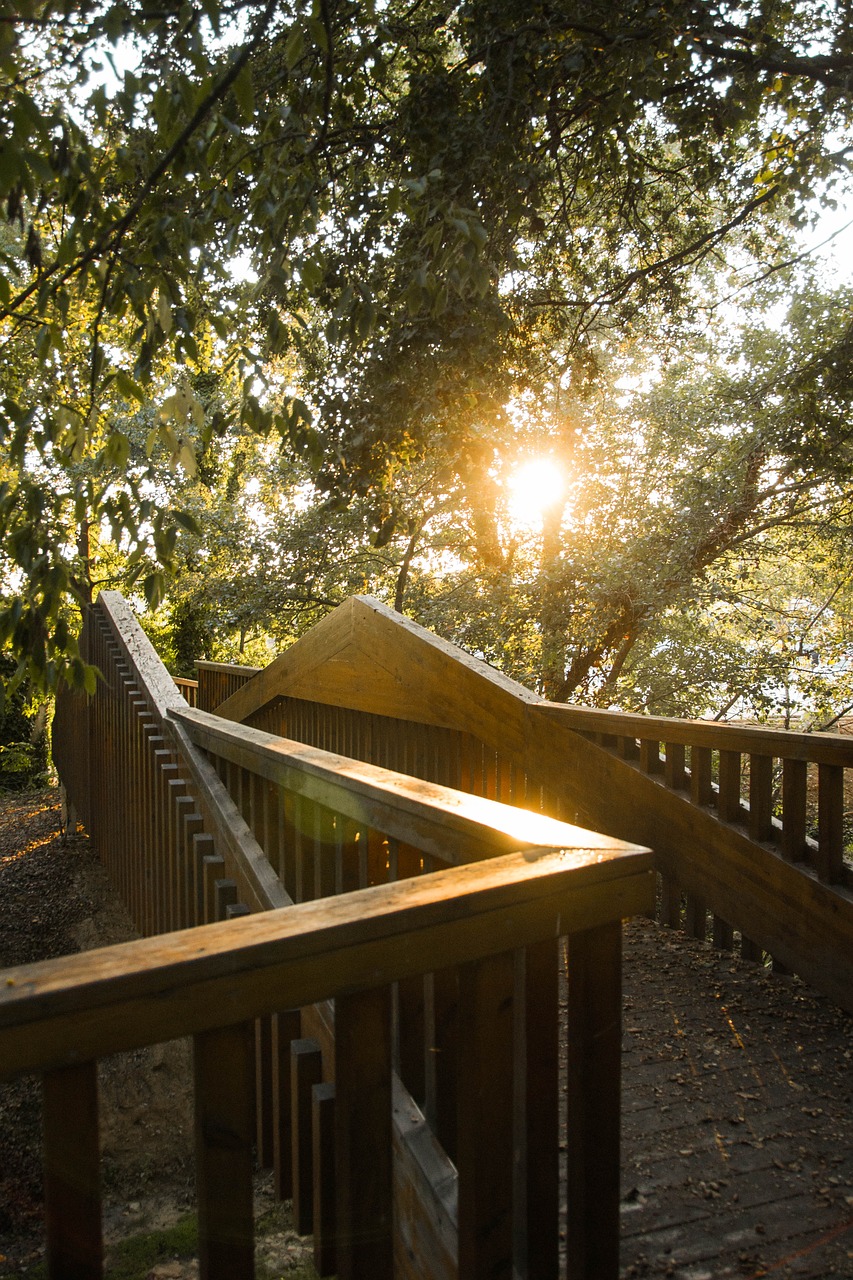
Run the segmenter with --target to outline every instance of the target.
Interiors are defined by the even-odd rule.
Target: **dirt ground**
[[[132,1234],[170,1227],[191,1209],[194,1198],[190,1045],[184,1040],[117,1055],[99,1064],[99,1082],[105,1246]],[[52,788],[42,792],[0,796],[0,896],[4,923],[0,941],[0,968],[109,945],[137,936],[86,835],[62,836],[59,789]],[[43,1258],[40,1089],[36,1078],[27,1078],[0,1085],[0,1276],[23,1274]],[[311,1246],[289,1229],[287,1214],[274,1205],[270,1177],[258,1176],[255,1207],[269,1227],[259,1246],[269,1270],[282,1275],[304,1266]],[[167,1263],[149,1272],[153,1279],[197,1275],[194,1264]]]

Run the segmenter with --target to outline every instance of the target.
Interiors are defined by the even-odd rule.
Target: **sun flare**
[[[518,467],[508,479],[509,501],[509,517],[516,526],[532,528],[541,523],[544,515],[564,499],[566,488],[564,475],[560,467],[553,459],[544,457],[531,460]]]

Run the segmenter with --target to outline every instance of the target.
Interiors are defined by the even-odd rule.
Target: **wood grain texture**
[[[459,963],[647,910],[652,896],[651,855],[643,850],[519,853],[311,903],[28,966],[7,973],[0,988],[0,1070],[5,1074],[66,1064],[75,1054],[91,1057],[212,1028],[233,1016],[241,1020],[322,1001],[341,989],[362,990],[446,965]]]
[[[101,1280],[103,1273],[97,1083],[97,1068],[93,1061],[46,1073],[43,1082],[44,1188],[48,1280]]]
[[[199,1261],[201,1280],[250,1280],[254,1275],[252,1184],[252,1143],[254,1126],[252,1108],[252,1026],[244,1023],[229,1027],[220,1027],[196,1034],[194,1038],[194,1080],[197,1195],[199,1231]]]

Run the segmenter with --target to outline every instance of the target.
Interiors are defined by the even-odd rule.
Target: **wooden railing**
[[[318,1172],[319,1200],[332,1177],[336,1182],[335,1263],[339,1277],[392,1277],[394,1270],[393,1066],[392,983],[410,982],[426,971],[459,965],[460,1049],[463,1065],[457,1076],[458,1274],[472,1279],[511,1272],[513,1247],[514,1064],[511,948],[553,946],[555,936],[568,932],[579,977],[569,1001],[575,1019],[569,1045],[572,1084],[569,1236],[570,1276],[617,1276],[612,1260],[618,1232],[618,1088],[612,1089],[619,1058],[618,923],[620,912],[642,910],[649,900],[649,860],[642,851],[536,850],[312,903],[4,972],[0,995],[0,1061],[3,1073],[44,1072],[45,1166],[49,1276],[100,1277],[102,1273],[97,1104],[97,1060],[109,1054],[182,1036],[193,1035],[200,1265],[202,1277],[241,1280],[254,1274],[252,1203],[252,1020],[333,998],[335,1002],[335,1164]],[[433,1275],[432,1258],[418,1257],[415,1274]]]
[[[194,707],[198,706],[198,695],[199,685],[198,681],[181,677],[173,677],[175,686],[185,699],[188,705]]]
[[[557,1275],[560,1237],[558,1103],[558,935],[568,938],[568,1218],[563,1222],[570,1278],[609,1278],[618,1275],[619,920],[652,907],[650,855],[630,845],[541,816],[290,741],[188,707],[119,596],[104,592],[87,619],[81,650],[103,673],[98,695],[90,704],[66,694],[58,700],[53,742],[60,776],[144,934],[197,926],[194,932],[135,946],[128,971],[116,955],[116,992],[127,992],[128,1010],[150,1009],[150,1019],[121,1014],[123,995],[93,1040],[41,1024],[52,1001],[27,1003],[16,975],[3,994],[15,1009],[11,1044],[32,1044],[32,1058],[9,1057],[10,1069],[50,1069],[45,1096],[59,1136],[48,1139],[48,1152],[82,1141],[93,1171],[92,1134],[65,1134],[63,1100],[72,1088],[90,1097],[92,1076],[65,1076],[66,1066],[124,1046],[123,1036],[213,1035],[197,1052],[197,1087],[224,1116],[230,1104],[205,1065],[217,1052],[233,1065],[232,1085],[249,1070],[234,1026],[255,1018],[256,1140],[260,1164],[274,1166],[278,1194],[292,1197],[298,1230],[313,1230],[320,1274],[387,1275],[387,1244],[366,1262],[348,1233],[353,1213],[387,1223],[387,1186],[378,1203],[353,1200],[355,1182],[374,1186],[358,1161],[391,1123],[396,1212],[393,1245],[395,1275],[428,1280],[502,1273],[533,1277]],[[323,991],[275,985],[263,987],[227,954],[241,934],[201,932],[206,921],[238,928],[237,917],[273,909],[277,925],[307,920],[301,939],[345,921],[346,963],[326,966]],[[233,1257],[216,1234],[223,1175],[202,1131],[198,1155],[202,1199],[203,1275],[247,1275],[249,1249],[244,1205]],[[388,902],[412,905],[430,903],[430,938],[391,932],[386,962],[377,942],[363,980],[353,958]],[[552,847],[575,851],[558,857],[576,873],[551,902],[548,933],[525,894],[520,866],[536,867]],[[483,927],[467,888],[518,848],[528,850],[506,881],[502,923],[496,933]],[[94,958],[44,971],[50,992],[63,988],[70,1009],[79,977],[79,1009],[108,990],[85,977],[111,973]],[[329,1215],[331,1170],[313,1161],[313,1128],[324,1134],[331,1105],[337,1118],[338,1166],[358,1171],[339,1180],[336,1214]],[[52,1275],[61,1275],[68,1255],[66,1193],[50,1191]],[[342,1052],[386,1082],[370,1104],[340,1070]],[[184,959],[211,954],[235,982],[198,979]],[[456,968],[466,946],[497,957],[484,969]],[[427,735],[425,750],[435,762],[446,744]],[[368,1046],[357,1044],[360,1018],[374,1028]],[[263,930],[263,955],[278,956],[274,934]],[[162,979],[171,1023],[152,991]],[[311,1092],[323,1080],[336,1082],[336,1103],[325,1090]],[[233,1121],[244,1152],[247,1117]],[[359,1018],[341,1015],[351,995]],[[390,1159],[382,1136],[377,1169]],[[95,1010],[79,1026],[102,1025]],[[386,1084],[389,1054],[397,1083]],[[92,1225],[87,1250],[99,1252]],[[352,997],[365,986],[383,994]],[[392,1032],[383,1031],[390,999]],[[397,1100],[388,1122],[389,1087]],[[199,991],[211,998],[200,1012]]]
[[[199,660],[196,664],[199,686],[196,705],[203,710],[212,711],[261,669],[256,667],[217,663]]]
[[[234,676],[236,689],[216,710],[223,716],[442,783],[548,813],[655,848],[660,879],[658,912],[661,919],[715,945],[799,974],[842,1006],[853,1011],[853,899],[850,862],[845,859],[844,786],[853,762],[853,741],[834,734],[807,734],[602,712],[548,703],[375,601],[358,597],[336,611],[260,674]]]

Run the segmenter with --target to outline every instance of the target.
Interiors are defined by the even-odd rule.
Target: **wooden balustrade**
[[[515,1020],[505,998],[518,948],[545,945],[564,933],[598,961],[569,969],[572,1027],[567,1049],[578,1115],[612,1130],[620,1099],[611,1039],[620,1017],[618,981],[601,985],[599,963],[611,975],[618,971],[618,920],[649,905],[652,887],[650,855],[645,850],[612,848],[537,849],[240,919],[6,971],[0,984],[0,1061],[4,1077],[34,1070],[44,1073],[48,1193],[48,1275],[101,1277],[95,1062],[108,1054],[191,1034],[195,1045],[196,1149],[201,1276],[237,1279],[253,1275],[251,1199],[251,1021],[330,999],[336,999],[335,1184],[334,1258],[338,1276],[382,1278],[394,1274],[391,985],[440,966],[459,966],[464,1033],[456,1082],[460,1127],[458,1249],[460,1274],[474,1279],[512,1270],[513,1248],[512,1155],[519,1136],[511,1102],[519,1059],[513,1047]],[[572,1193],[563,1229],[568,1233],[572,1278],[617,1277],[618,1169],[613,1142],[577,1136],[571,1128],[568,1158]],[[529,1150],[527,1167],[541,1177],[539,1150]],[[442,1274],[421,1256],[418,1275]]]
[[[372,601],[352,600],[262,672],[201,664],[198,701],[215,700],[217,716],[190,707],[161,667],[121,598],[105,592],[87,622],[84,653],[105,675],[92,705],[64,696],[57,706],[60,775],[146,933],[288,906],[323,908],[362,892],[425,883],[442,868],[494,859],[524,843],[571,844],[581,838],[605,854],[626,839],[656,848],[661,920],[721,946],[801,974],[849,1009],[853,987],[853,899],[844,854],[844,777],[853,757],[845,739],[623,715],[550,705]],[[374,1021],[378,1079],[390,1054],[392,1125],[396,1194],[407,1207],[394,1247],[400,1276],[454,1276],[466,1231],[484,1231],[489,1199],[506,1195],[501,1151],[515,1149],[513,1254],[520,1276],[556,1273],[556,948],[552,940],[517,951],[512,966],[458,967],[451,959],[395,978],[381,1012],[368,996],[358,1015]],[[334,1197],[352,1214],[328,1157],[333,1114],[354,1086],[337,1076],[339,1046],[332,1007],[314,1004],[298,1013],[280,1006],[261,1017],[247,1051],[258,1105],[254,1128],[259,1160],[274,1165],[276,1186],[316,1225],[319,1266],[336,1266],[328,1207]],[[570,1275],[614,1275],[615,1220],[583,1240],[596,1203],[613,1204],[614,1136],[586,1068],[575,1062],[568,1113],[579,1146],[611,1153],[592,1182],[569,1183],[575,1223],[568,1244]],[[596,999],[609,1008],[618,985],[615,936],[580,931],[569,941],[569,1013],[576,1040],[601,1039],[595,1070],[611,1097],[618,1053],[590,1008]],[[468,1109],[513,1114],[512,1127],[484,1139],[460,1122],[460,1096]],[[517,1076],[510,1105],[485,1067],[507,1051]],[[512,1046],[485,1043],[509,1007],[514,1007]],[[609,832],[609,840],[565,825],[564,819]],[[383,1227],[365,1257],[384,1258]],[[488,1265],[505,1256],[505,1223]],[[429,1273],[407,1260],[427,1254]],[[463,1168],[469,1189],[454,1193]]]
[[[217,710],[220,715],[332,750],[341,749],[358,758],[547,813],[655,847],[660,874],[659,918],[722,946],[797,973],[845,1007],[853,1009],[853,870],[845,853],[844,776],[853,763],[853,741],[832,734],[806,734],[702,722],[687,722],[550,704],[373,600],[357,597],[333,613],[262,672],[242,684]]]
[[[181,677],[173,677],[175,686],[185,699],[188,705],[194,707],[198,706],[198,701],[199,681]]]
[[[88,742],[87,773],[60,766],[71,800],[86,808],[99,849],[147,933],[237,919],[246,913],[347,901],[353,893],[430,883],[442,868],[494,861],[515,848],[585,847],[583,858],[603,868],[631,847],[561,822],[267,734],[191,708],[165,673],[122,598],[105,592],[88,618],[83,651],[103,671],[105,693],[90,704],[63,695],[58,713],[60,732]],[[382,1116],[391,1097],[394,1181],[403,1212],[393,1246],[399,1274],[450,1280],[460,1256],[492,1260],[473,1263],[472,1276],[513,1255],[519,1274],[556,1275],[558,1248],[557,934],[526,950],[505,935],[512,964],[458,969],[451,951],[396,976],[382,997],[384,1013],[369,1047],[394,1069],[392,1087],[383,1086]],[[335,1183],[338,1225],[352,1218],[352,1190],[329,1165],[328,1134],[332,1110],[339,1139],[360,1150],[365,1131],[340,1136],[363,1075],[386,1071],[373,1055],[349,1074],[351,1026],[376,1016],[375,996],[338,1006],[279,1004],[260,1014],[240,1010],[239,1024],[256,1019],[251,1040],[215,1026],[201,1028],[196,1039],[198,1107],[212,1124],[233,1124],[237,1152],[247,1150],[245,1111],[227,1117],[228,1102],[206,1065],[219,1053],[233,1063],[233,1081],[253,1076],[257,1108],[252,1130],[261,1164],[272,1164],[280,1194],[293,1194],[301,1222],[320,1222],[316,1254],[321,1268],[333,1265],[329,1205]],[[482,741],[431,726],[414,737],[409,726],[390,718],[370,723],[371,749],[385,764],[403,763],[444,783],[465,780],[485,797],[531,795],[541,806],[543,790]],[[503,1117],[488,1150],[516,1152],[501,1174],[478,1155],[481,1131],[458,1118],[467,1058],[482,1081],[498,1048],[480,1043],[495,1020],[482,1009],[516,1009],[502,1053],[511,1064],[510,1107],[493,1098]],[[202,1265],[206,1275],[238,1273],[248,1254],[230,1253],[214,1224],[224,1222],[223,1153],[204,1147],[198,1155],[204,1197]],[[570,1205],[576,1247],[573,1276],[610,1275],[599,1256],[604,1236],[618,1234],[618,1197],[593,1211],[580,1189]],[[363,749],[364,721],[325,712],[325,740],[343,750]],[[478,1240],[500,1179],[512,1189],[504,1228],[485,1253]],[[351,1275],[384,1266],[388,1245],[384,1226]],[[611,922],[639,908],[614,879],[608,891]],[[237,1197],[227,1235],[245,1237],[246,1210]],[[614,1106],[619,1084],[610,1064],[599,1081]],[[570,1053],[584,1052],[585,1032],[575,1031]],[[619,1161],[611,1142],[596,1158]],[[642,908],[650,909],[648,861]],[[318,711],[304,704],[297,712],[317,721]],[[467,1191],[447,1199],[460,1176]],[[581,1204],[597,1224],[580,1224]],[[582,1160],[577,1176],[583,1188],[589,1173]],[[583,917],[583,929],[596,930],[594,915]],[[594,1086],[580,1070],[580,1093]],[[321,1088],[334,1080],[335,1100]]]
[[[196,665],[198,677],[195,703],[190,703],[203,710],[212,711],[261,670],[260,668],[202,661],[198,661]]]

